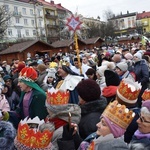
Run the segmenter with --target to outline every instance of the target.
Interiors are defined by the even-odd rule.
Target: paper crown
[[[55,62],[52,62],[49,64],[49,68],[55,68],[59,65]]]
[[[143,92],[142,97],[142,98],[144,101],[149,100],[150,100],[150,90],[148,89],[147,89]]]
[[[51,128],[46,128],[46,125],[44,130],[43,128],[43,131],[40,131],[40,126],[44,125],[45,124],[44,120],[41,120],[37,117],[36,117],[32,119],[28,118],[30,119],[25,118],[25,119],[20,121],[18,128],[17,135],[14,142],[16,147],[19,149],[29,149],[46,150],[50,149],[51,145],[51,141],[53,134],[53,132],[55,129],[53,124],[51,124]]]
[[[22,69],[20,73],[19,79],[23,79],[27,81],[34,82],[37,78],[38,75],[37,74],[36,70],[34,68],[30,67],[26,67]]]
[[[70,63],[69,62],[64,60],[60,60],[59,65],[60,66],[64,66],[62,65],[66,66],[70,66]]]
[[[117,95],[120,99],[126,103],[133,104],[137,103],[136,102],[141,89],[141,84],[137,82],[134,82],[130,79],[126,78],[124,78],[120,83],[117,90]]]
[[[52,89],[48,89],[47,94],[47,103],[51,105],[61,105],[68,104],[70,93],[69,95],[69,91],[61,91],[57,89],[51,88]]]
[[[133,119],[135,115],[135,113],[127,108],[125,107],[127,106],[119,104],[117,100],[114,101],[109,103],[105,110],[104,111],[102,115],[106,116],[109,119],[114,123],[121,127],[121,128],[126,129]]]

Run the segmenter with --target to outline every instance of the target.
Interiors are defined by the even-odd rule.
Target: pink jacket
[[[3,111],[10,111],[10,107],[8,102],[6,98],[5,99],[5,95],[1,94],[0,95],[0,110]]]

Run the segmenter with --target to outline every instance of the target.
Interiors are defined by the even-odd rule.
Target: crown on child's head
[[[50,62],[49,64],[49,68],[54,68],[58,67],[58,64],[55,62]]]
[[[133,82],[131,79],[125,78],[120,82],[120,83],[117,90],[117,96],[123,101],[127,103],[132,104],[136,103],[137,99],[141,89],[141,84],[137,82]]]
[[[102,115],[106,116],[107,118],[119,126],[124,129],[126,129],[133,119],[135,115],[135,113],[127,108],[125,107],[127,106],[119,104],[117,100],[114,101],[109,103],[105,110],[104,111]]]
[[[54,127],[49,130],[50,129],[46,129],[42,131],[39,130],[39,127],[45,123],[44,120],[41,120],[37,117],[36,117],[32,119],[28,118],[30,119],[25,118],[24,120],[21,120],[18,127],[17,136],[15,140],[15,146],[20,149],[41,149],[39,148],[44,149],[50,146],[52,144],[50,143],[53,135]]]
[[[61,105],[68,104],[69,99],[70,95],[69,91],[61,91],[57,89],[51,88],[52,89],[48,89],[47,94],[47,104],[52,105]]]
[[[148,89],[147,89],[143,92],[142,97],[142,98],[144,101],[149,100],[150,100],[150,90]]]

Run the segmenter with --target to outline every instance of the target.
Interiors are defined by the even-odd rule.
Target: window
[[[42,21],[40,19],[39,21],[39,27],[43,26],[42,25]]]
[[[18,38],[21,38],[21,29],[19,29],[18,28],[17,33]]]
[[[30,9],[30,15],[33,15],[33,11],[34,10]]]
[[[28,25],[27,19],[24,19],[24,25]]]
[[[9,6],[8,5],[4,5],[5,11],[8,12],[9,12]]]
[[[12,36],[12,29],[8,29],[8,35],[11,36]]]
[[[33,35],[37,36],[36,35],[36,30],[33,30]]]
[[[29,36],[29,30],[25,30],[26,36]]]
[[[22,8],[22,12],[25,16],[26,14],[26,8]]]
[[[31,23],[33,27],[34,25],[34,20],[31,20]]]
[[[18,7],[14,6],[14,13],[17,14],[18,14]]]
[[[37,9],[38,16],[40,16],[40,14],[41,10],[39,9]]]
[[[129,17],[128,20],[128,27],[131,27],[131,21]]]
[[[20,22],[19,18],[14,18],[16,19],[16,23],[20,23]]]

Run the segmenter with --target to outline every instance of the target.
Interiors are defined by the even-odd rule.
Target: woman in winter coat
[[[142,103],[141,113],[139,115],[139,119],[137,120],[138,126],[138,130],[135,132],[133,137],[129,145],[130,150],[150,150],[150,100],[147,100]]]
[[[68,129],[67,131],[67,126],[64,127],[64,130],[62,139],[60,139],[61,143],[58,141],[60,145],[59,145],[61,150],[66,150],[64,149],[62,149],[61,146],[65,147],[67,147],[68,144],[70,146],[71,144],[75,147],[71,149],[66,149],[68,150],[76,149],[81,150],[113,150],[111,149],[118,150],[128,150],[128,146],[127,145],[123,140],[124,139],[120,138],[124,133],[126,130],[126,129],[132,120],[134,116],[134,113],[131,111],[130,110],[127,114],[127,109],[124,105],[120,105],[117,101],[114,101],[110,103],[109,104],[101,115],[100,120],[96,125],[97,127],[97,131],[91,134],[83,141],[82,140],[79,135],[74,131],[77,131],[77,125],[73,124],[71,124],[74,128],[74,130],[72,131]],[[79,145],[79,148],[76,147]],[[68,142],[65,141],[69,140],[68,141]],[[66,142],[66,146],[65,145]]]

